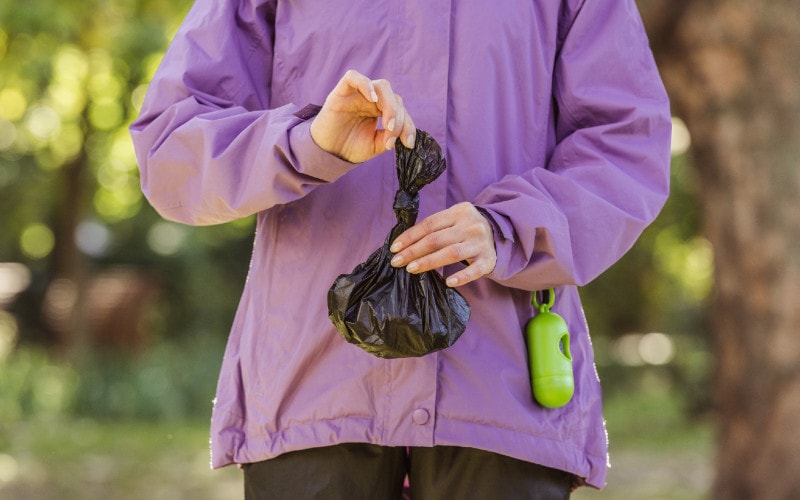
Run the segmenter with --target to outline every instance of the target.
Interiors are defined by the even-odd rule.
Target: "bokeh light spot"
[[[19,89],[13,88],[5,88],[0,93],[0,118],[10,121],[16,121],[23,117],[28,107],[27,101],[24,95]]]
[[[151,249],[158,254],[166,256],[175,254],[180,250],[186,238],[186,230],[181,226],[174,223],[166,222],[159,222],[152,226],[147,235],[147,242]]]
[[[35,223],[27,226],[22,232],[20,238],[20,247],[23,253],[30,258],[35,259],[40,259],[45,257],[51,253],[55,244],[55,238],[53,232],[48,226],[39,223]]]
[[[671,152],[671,154],[675,156],[681,155],[687,152],[691,145],[691,136],[685,123],[679,118],[673,116],[672,121]]]

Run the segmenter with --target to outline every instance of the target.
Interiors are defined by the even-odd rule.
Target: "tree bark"
[[[52,213],[55,242],[50,258],[48,275],[50,279],[42,303],[42,317],[45,327],[49,334],[51,345],[69,356],[76,357],[87,347],[88,341],[84,321],[85,259],[77,247],[75,240],[76,231],[85,211],[87,200],[87,185],[88,155],[85,144],[78,155],[61,167],[57,184],[58,188],[53,199]]]
[[[716,287],[712,315],[716,365],[714,387],[719,420],[716,479],[711,496],[716,499],[800,498],[800,280],[800,0],[773,0],[769,2],[734,0],[679,1],[639,0],[674,110],[686,123],[692,135],[692,158],[698,174],[706,235],[714,246]]]

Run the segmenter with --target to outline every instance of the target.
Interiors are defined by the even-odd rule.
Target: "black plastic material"
[[[445,157],[435,139],[418,128],[414,149],[407,148],[397,141],[396,150],[396,163],[400,189],[396,193],[393,207],[398,221],[382,246],[374,252],[350,274],[339,276],[328,292],[329,318],[347,341],[378,357],[387,358],[418,357],[451,346],[463,333],[470,314],[470,308],[465,298],[455,289],[447,287],[441,275],[433,270],[414,275],[401,268],[393,268],[390,263],[392,256],[389,247],[392,241],[404,231],[415,224],[418,213],[419,190],[436,179],[446,168]]]

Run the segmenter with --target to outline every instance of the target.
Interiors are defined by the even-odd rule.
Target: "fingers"
[[[407,113],[404,106],[402,97],[394,93],[390,83],[384,79],[371,81],[378,97],[377,106],[381,112],[381,116],[384,127],[384,140],[386,145],[386,149],[393,149],[398,137],[406,147],[413,148],[416,129],[410,117]]]
[[[496,263],[496,254],[492,229],[485,217],[470,203],[462,203],[427,218],[403,233],[393,243],[390,250],[396,253],[391,264],[396,267],[406,266],[408,272],[419,273],[466,260],[468,266],[447,278],[448,286],[459,286],[475,280],[493,271]]]
[[[372,80],[355,70],[350,69],[346,72],[337,84],[332,93],[342,97],[350,96],[355,90],[359,93],[368,101],[374,103],[378,103],[378,96]]]
[[[415,144],[416,132],[416,127],[413,122],[410,116],[406,112],[402,129],[399,134],[402,143],[408,148],[413,149]]]
[[[395,93],[387,80],[373,80],[355,70],[349,70],[343,76],[326,98],[322,108],[312,122],[310,128],[311,137],[320,148],[353,163],[363,162],[394,147],[398,137],[408,147],[413,147],[416,134],[416,128],[405,108],[401,97]],[[380,127],[379,120],[384,126]]]

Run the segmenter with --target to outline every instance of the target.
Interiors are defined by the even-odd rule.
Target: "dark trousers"
[[[369,444],[349,443],[334,446],[291,452],[266,461],[244,465],[245,500],[301,500],[312,499],[335,500],[398,500],[404,497],[404,481],[407,474],[410,487],[405,493],[413,500],[512,500],[516,499],[549,500],[569,499],[572,483],[572,474],[478,449],[441,446],[425,448],[385,447]]]

